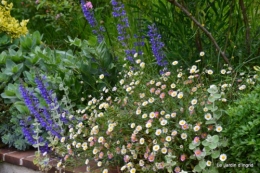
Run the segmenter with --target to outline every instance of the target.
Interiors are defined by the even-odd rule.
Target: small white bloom
[[[200,56],[204,56],[205,54],[206,53],[202,51],[201,53],[200,51]]]
[[[98,138],[98,143],[102,143],[104,140],[104,136],[103,138],[102,136]]]
[[[61,165],[62,164],[61,161],[57,163],[57,167],[58,169]]]
[[[138,115],[141,114],[141,109],[139,107],[136,111],[137,116]]]
[[[196,125],[196,126],[192,129],[196,132],[200,130],[200,126]]]
[[[142,103],[142,106],[146,106],[148,103],[149,102],[145,101]]]
[[[165,119],[161,121],[160,124],[163,126],[167,124],[167,119],[166,121]]]
[[[213,70],[207,70],[207,74],[212,75],[213,74]]]
[[[122,79],[119,81],[122,86],[124,84],[124,80]]]
[[[216,126],[216,131],[218,132],[220,132],[224,129],[220,126]]]
[[[197,99],[193,99],[191,102],[192,105],[196,105],[197,103]]]
[[[144,144],[145,141],[144,138],[140,138],[140,141],[139,142],[141,145]]]
[[[131,87],[127,87],[126,91],[129,92],[133,89]]]
[[[181,136],[182,139],[186,139],[187,138],[187,134],[186,133],[182,133]]]
[[[162,153],[165,154],[167,153],[167,148],[163,147],[161,150]]]
[[[161,129],[157,129],[155,133],[158,137],[162,132],[162,130]]]
[[[142,60],[138,59],[135,61],[137,64],[141,63],[141,61]]]
[[[149,122],[147,123],[146,124],[146,128],[149,128],[153,125]]]
[[[155,113],[153,112],[152,111],[149,115],[149,117],[153,119],[155,117]]]
[[[104,173],[108,173],[108,169],[105,169],[101,172]]]
[[[180,92],[177,97],[180,99],[184,98],[183,97],[183,94],[184,93]]]
[[[102,166],[102,162],[100,160],[97,164],[98,167],[101,167]]]
[[[174,61],[173,60],[172,65],[177,65],[178,63],[178,61]]]
[[[239,90],[244,90],[246,87],[246,85],[241,85],[239,88]]]
[[[224,69],[222,69],[221,72],[221,74],[226,74],[226,70]]]
[[[168,142],[170,142],[172,140],[171,136],[168,136],[164,139]]]
[[[181,126],[187,123],[186,122],[185,120],[180,120],[179,122],[179,126],[180,124]]]
[[[171,112],[171,117],[174,118],[176,117],[176,113],[174,111],[172,114]]]
[[[212,119],[212,115],[210,113],[206,113],[208,114],[205,114],[204,118],[207,120],[211,120]]]
[[[221,154],[219,157],[219,158],[221,161],[225,161],[227,158],[226,154]]]
[[[147,114],[143,114],[142,117],[143,119],[147,118]]]
[[[142,126],[138,125],[136,128],[137,131],[141,131],[142,130]]]
[[[136,173],[136,169],[135,168],[131,168],[130,173]]]
[[[206,163],[206,164],[208,167],[211,166],[212,162],[208,160]]]
[[[140,62],[140,67],[143,68],[145,68],[145,63],[143,61],[141,64]]]
[[[104,74],[102,74],[98,77],[101,79],[103,79],[104,78]]]
[[[149,98],[148,102],[151,103],[153,103],[155,99],[152,97],[150,98]]]
[[[170,87],[173,89],[176,87],[176,84],[172,83]]]
[[[153,151],[158,151],[160,148],[160,146],[158,145],[154,145],[153,147]]]
[[[89,159],[86,159],[85,164],[88,165],[89,163]]]
[[[62,144],[65,140],[65,137],[62,137],[61,140]]]

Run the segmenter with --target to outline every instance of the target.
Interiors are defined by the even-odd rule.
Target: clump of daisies
[[[81,116],[83,121],[77,121],[70,128],[67,137],[61,138],[59,147],[62,148],[64,159],[68,162],[80,157],[83,165],[86,165],[86,170],[91,170],[90,164],[93,159],[97,167],[106,173],[111,165],[120,166],[120,171],[133,173],[138,172],[176,172],[195,171],[199,172],[204,171],[213,172],[219,169],[215,166],[220,162],[225,162],[228,157],[222,150],[226,145],[222,132],[225,127],[222,120],[224,114],[222,109],[228,100],[226,97],[227,88],[233,87],[233,83],[228,83],[223,87],[224,84],[213,84],[215,72],[209,68],[201,69],[196,64],[186,69],[182,67],[178,61],[174,61],[167,71],[162,74],[155,76],[150,76],[149,72],[146,68],[145,63],[140,60],[137,64],[140,68],[134,68],[124,64],[124,71],[120,73],[121,78],[116,86],[109,87],[105,87],[100,91],[102,95],[98,98],[88,96],[88,104],[77,111],[77,115],[71,115],[71,119],[75,116]],[[219,75],[224,75],[228,73],[221,70]],[[104,76],[99,76],[100,80],[103,80]]]

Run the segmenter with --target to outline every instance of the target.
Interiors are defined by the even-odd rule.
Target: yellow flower
[[[23,35],[27,34],[28,30],[26,26],[29,21],[30,20],[22,20],[19,24],[19,21],[12,17],[11,14],[10,15],[13,5],[12,3],[8,4],[7,1],[1,0],[2,6],[0,3],[0,33],[3,32],[10,36],[12,38],[18,38],[22,35]]]

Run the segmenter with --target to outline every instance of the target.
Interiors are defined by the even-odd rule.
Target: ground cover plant
[[[106,173],[112,167],[117,167],[119,172],[173,172],[177,173],[192,172],[214,173],[221,172],[257,172],[259,167],[258,140],[259,142],[258,118],[259,112],[257,104],[259,99],[259,25],[257,21],[259,3],[253,0],[249,3],[242,0],[225,2],[204,0],[199,2],[167,0],[154,0],[150,3],[135,0],[125,1],[114,0],[108,1],[77,1],[70,0],[59,3],[48,1],[26,1],[14,8],[13,16],[21,20],[25,18],[34,21],[43,21],[47,24],[38,26],[29,22],[26,29],[27,19],[19,23],[11,14],[12,4],[3,0],[1,7],[5,12],[0,14],[0,19],[10,18],[17,24],[7,26],[6,22],[0,23],[1,41],[0,68],[1,115],[0,130],[2,142],[21,150],[31,147],[37,148],[35,163],[42,172],[50,170],[49,155],[59,158],[57,169],[71,169],[76,166],[86,165],[86,171],[91,171],[90,162],[94,160],[101,172]],[[16,34],[10,32],[21,26],[23,32]],[[56,30],[56,36],[46,31],[51,28]],[[243,158],[244,153],[252,153],[247,158]],[[66,31],[67,25],[71,25],[70,30]]]

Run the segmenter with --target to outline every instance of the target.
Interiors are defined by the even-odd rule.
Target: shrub
[[[2,3],[1,5],[0,3],[0,22],[1,20],[0,27],[0,33],[4,32],[4,33],[8,34],[12,38],[18,38],[22,35],[28,34],[27,33],[28,31],[26,26],[29,20],[23,20],[19,23],[20,22],[11,16],[10,12],[12,9],[13,5],[12,3],[8,4],[6,3],[8,2],[3,0]]]
[[[227,111],[228,117],[228,124],[226,129],[224,133],[229,140],[229,150],[228,150],[230,157],[230,162],[235,163],[240,165],[240,168],[234,168],[235,172],[239,171],[240,172],[258,172],[260,160],[259,149],[260,151],[260,141],[259,137],[260,133],[259,127],[260,123],[260,101],[259,103],[260,97],[260,85],[258,84],[253,91],[247,94],[241,94],[237,101],[232,105],[230,105]],[[248,164],[248,168],[240,164]]]

